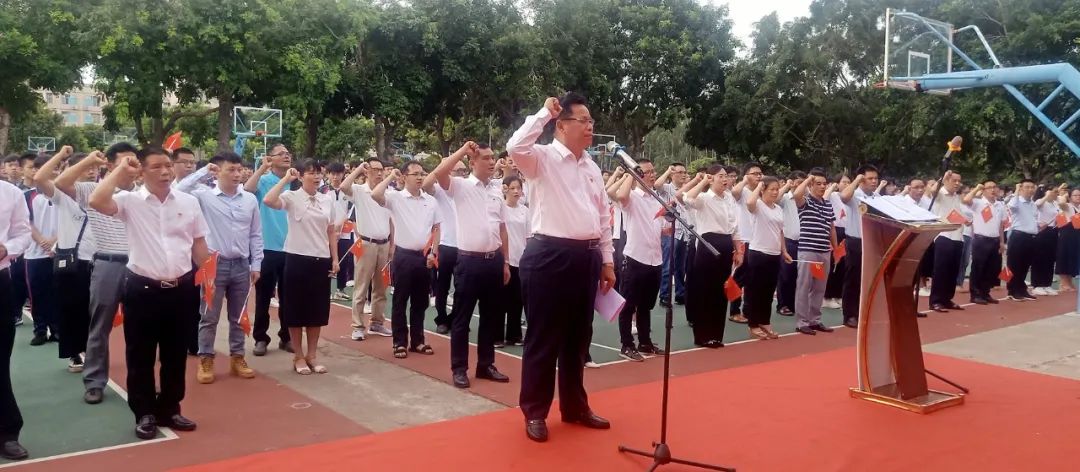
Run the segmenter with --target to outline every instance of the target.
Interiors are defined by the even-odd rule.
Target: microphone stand
[[[660,440],[652,443],[653,451],[633,449],[623,445],[618,445],[618,452],[653,458],[653,462],[648,471],[652,472],[661,466],[671,463],[686,465],[703,469],[730,472],[735,472],[734,468],[713,465],[685,460],[673,457],[667,442],[668,415],[670,378],[671,333],[673,328],[673,310],[672,299],[674,290],[670,290],[668,296],[668,300],[665,309],[665,349],[662,388],[661,421]],[[619,164],[627,173],[631,175],[639,186],[661,204],[665,211],[664,216],[666,221],[673,225],[676,221],[684,226],[687,232],[703,247],[715,256],[719,256],[717,249],[701,237],[678,213],[671,205],[658,195],[654,188],[646,184],[639,173],[620,159]],[[673,240],[668,249],[669,261],[674,262],[676,245]]]

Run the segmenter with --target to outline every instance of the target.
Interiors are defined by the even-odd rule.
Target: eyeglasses
[[[368,170],[376,172],[382,172],[384,169],[381,167],[375,168],[377,167],[369,167]]]
[[[575,121],[587,125],[595,125],[595,120],[588,118],[578,118],[572,117],[570,118],[564,118],[559,121]]]

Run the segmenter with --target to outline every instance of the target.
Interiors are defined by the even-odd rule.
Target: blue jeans
[[[202,311],[198,335],[198,355],[203,356],[214,356],[214,348],[216,333],[223,301],[227,303],[227,313],[229,324],[229,344],[230,356],[244,356],[245,334],[240,326],[239,321],[248,296],[251,284],[249,262],[245,258],[229,259],[220,256],[218,260],[212,304],[207,306],[201,301]]]
[[[684,281],[685,277],[685,263],[687,248],[687,242],[679,240],[675,240],[675,260],[673,265],[670,259],[670,246],[673,240],[672,236],[663,236],[661,241],[663,261],[662,266],[661,285],[659,295],[659,299],[662,303],[666,303],[669,299],[671,287],[672,274],[674,275],[675,285],[675,298],[681,301],[685,301],[686,293]]]

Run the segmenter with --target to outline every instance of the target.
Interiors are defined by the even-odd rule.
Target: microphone
[[[633,158],[628,155],[614,140],[605,145],[608,152],[612,152],[616,157],[620,158],[626,167],[640,174],[642,173],[640,167]]]
[[[964,139],[960,136],[955,136],[951,141],[947,143],[948,149],[943,158],[943,162],[948,162],[954,152],[958,152],[961,151],[961,146]]]

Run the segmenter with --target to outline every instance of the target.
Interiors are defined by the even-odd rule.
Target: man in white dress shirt
[[[851,183],[839,192],[841,201],[845,204],[844,211],[846,218],[846,236],[845,240],[846,252],[844,259],[846,267],[843,288],[843,307],[844,325],[850,328],[857,328],[859,315],[861,278],[862,272],[862,214],[859,210],[859,205],[863,200],[876,197],[879,180],[879,171],[874,165],[865,164],[856,169],[856,177]]]
[[[987,180],[972,189],[963,199],[963,203],[969,206],[974,214],[972,225],[973,231],[971,271],[969,284],[971,302],[982,305],[999,303],[989,292],[996,285],[1001,267],[1005,244],[1003,222],[1006,215],[1004,204],[997,200],[997,183],[992,180]]]
[[[345,196],[351,199],[356,216],[354,232],[363,250],[361,257],[354,257],[354,282],[351,300],[352,324],[352,340],[362,341],[369,334],[389,337],[393,333],[385,325],[385,314],[387,298],[387,286],[383,281],[381,272],[393,257],[393,230],[390,211],[372,199],[373,191],[389,173],[385,172],[383,162],[376,158],[369,158],[366,162],[354,169],[342,182],[340,189]],[[364,306],[370,300],[370,319],[364,320]],[[366,181],[362,185],[355,182],[361,173],[366,173]]]
[[[20,190],[8,182],[0,181],[0,307],[6,307],[13,302],[13,286],[10,269],[11,261],[21,254],[32,244],[28,210]],[[15,326],[8,318],[0,321],[0,401],[0,457],[10,460],[21,460],[28,457],[28,452],[18,442],[23,421],[13,393],[10,375],[10,363],[15,334]]]
[[[963,226],[954,230],[941,233],[934,239],[934,269],[932,277],[929,302],[931,309],[937,312],[946,312],[950,310],[965,310],[952,300],[956,291],[956,279],[960,270],[963,251]],[[960,192],[961,184],[961,175],[947,170],[931,211],[943,219],[948,219],[950,214],[955,211],[960,214],[962,203]]]
[[[171,161],[166,151],[156,147],[144,147],[137,153],[138,160],[128,157],[118,164],[90,195],[89,205],[99,212],[123,221],[130,246],[130,257],[122,296],[126,350],[128,403],[137,420],[135,435],[144,440],[156,438],[159,425],[182,431],[193,431],[197,424],[181,415],[180,404],[185,395],[186,350],[189,335],[186,325],[190,314],[198,309],[199,291],[194,282],[195,266],[208,260],[210,254],[205,239],[209,231],[196,197],[170,189],[174,178]],[[140,176],[144,185],[136,191],[114,194],[115,188]],[[160,389],[155,386],[155,363],[160,358]]]
[[[424,190],[435,197],[442,222],[440,230],[439,255],[439,264],[436,270],[437,279],[435,283],[436,332],[445,335],[450,333],[450,327],[454,313],[452,309],[448,312],[449,294],[454,271],[457,263],[457,241],[456,208],[453,200],[436,182],[434,174],[430,174],[424,181]],[[454,166],[450,174],[455,177],[466,177],[469,172],[464,162],[458,161]]]

